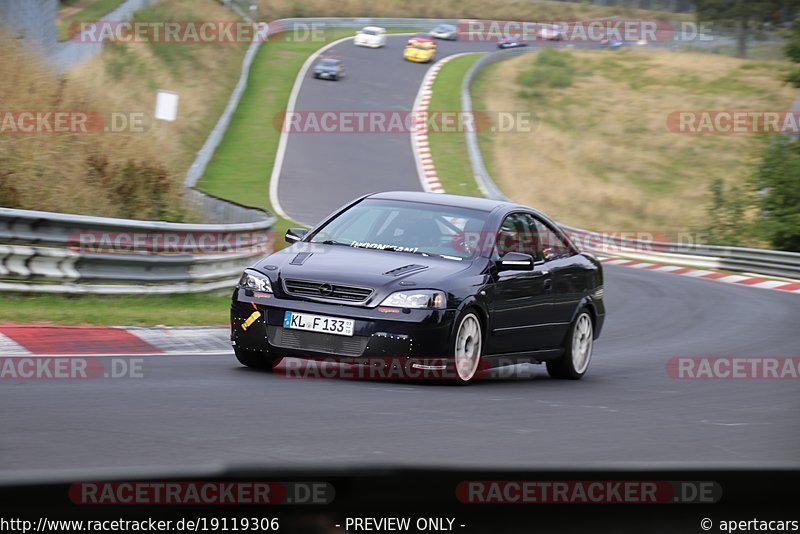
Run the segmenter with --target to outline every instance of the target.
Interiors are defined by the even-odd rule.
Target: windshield
[[[311,242],[338,244],[359,248],[366,248],[447,256],[465,259],[473,256],[475,247],[465,246],[465,236],[479,235],[486,221],[487,213],[463,208],[409,202],[366,199],[348,210],[323,227],[312,237]]]
[[[337,67],[339,63],[337,60],[325,59],[320,61],[319,66],[324,67]]]
[[[374,30],[370,29],[365,29],[360,31],[360,33],[364,35],[378,35],[378,32]]]

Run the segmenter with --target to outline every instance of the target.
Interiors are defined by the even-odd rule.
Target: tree
[[[782,10],[790,7],[798,0],[696,0],[695,5],[698,22],[709,22],[724,28],[731,28],[736,31],[737,49],[737,57],[747,58],[747,48],[749,37],[769,22],[779,22]]]
[[[787,43],[784,48],[784,52],[788,59],[795,63],[800,63],[800,18],[797,18],[794,23],[791,31],[786,35],[787,39]],[[800,69],[795,69],[784,78],[784,80],[796,87],[800,87]]]
[[[707,207],[708,224],[701,230],[711,244],[730,246],[749,246],[753,244],[753,232],[754,226],[750,216],[755,202],[755,198],[750,189],[733,185],[726,188],[721,179],[715,179],[709,186],[711,197],[710,202]]]
[[[781,137],[771,141],[767,147],[765,155],[754,176],[753,185],[762,197],[760,204],[760,212],[757,222],[760,233],[777,249],[796,252],[800,252],[800,140]]]

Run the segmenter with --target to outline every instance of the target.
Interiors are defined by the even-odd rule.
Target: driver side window
[[[536,222],[531,215],[523,213],[512,213],[505,218],[497,234],[496,243],[497,251],[500,258],[510,252],[517,252],[531,255],[535,261],[539,261],[541,257],[538,244]]]

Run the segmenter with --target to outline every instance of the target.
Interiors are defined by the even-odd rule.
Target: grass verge
[[[533,130],[479,137],[489,172],[506,194],[519,203],[536,206],[567,225],[606,231],[658,231],[672,236],[706,225],[710,183],[719,178],[729,185],[744,183],[758,163],[756,134],[700,135],[672,132],[667,123],[671,113],[683,110],[789,110],[796,93],[779,79],[787,63],[775,61],[748,61],[714,54],[630,49],[615,51],[546,50],[501,62],[479,73],[473,98],[476,110],[533,113],[537,120]]]
[[[436,131],[437,114],[446,114],[438,116],[449,116],[462,111],[460,98],[463,79],[470,68],[483,54],[470,54],[452,60],[445,64],[439,72],[434,82],[432,96],[429,107],[429,112],[435,123],[429,130],[428,138],[432,157],[437,170],[437,175],[447,193],[474,196],[483,196],[474,178],[469,160],[462,128],[449,128],[443,125],[440,131]]]
[[[198,326],[213,325],[224,326],[229,324],[230,295],[226,293],[210,295],[120,296],[16,295],[0,299],[0,323],[80,325],[177,326]]]
[[[240,72],[241,59],[247,48],[247,43],[178,44],[118,42],[105,45],[102,52],[60,76],[12,35],[0,31],[0,101],[7,110],[57,110],[102,117],[103,126],[114,124],[116,132],[101,128],[74,129],[71,134],[39,135],[37,131],[0,136],[0,205],[5,207],[100,216],[173,221],[198,221],[200,216],[184,208],[181,199],[183,177],[226,104]],[[136,21],[239,20],[238,16],[215,0],[163,0],[135,13]],[[176,122],[152,121],[156,90],[172,90],[181,96]]]
[[[73,24],[84,22],[91,22],[96,21],[110,13],[122,4],[126,0],[79,0],[62,7],[59,14],[58,27],[58,40],[64,41],[70,38]]]

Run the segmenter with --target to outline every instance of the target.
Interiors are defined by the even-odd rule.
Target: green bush
[[[573,57],[568,53],[550,49],[544,49],[536,54],[532,67],[519,73],[516,79],[517,83],[524,87],[516,93],[523,98],[542,98],[545,94],[532,88],[544,87],[556,89],[570,87],[573,83],[575,70]]]
[[[758,191],[760,198],[757,223],[760,234],[777,249],[796,252],[800,252],[800,141],[786,138],[779,138],[769,143],[765,151],[765,155],[753,179],[754,188]]]

